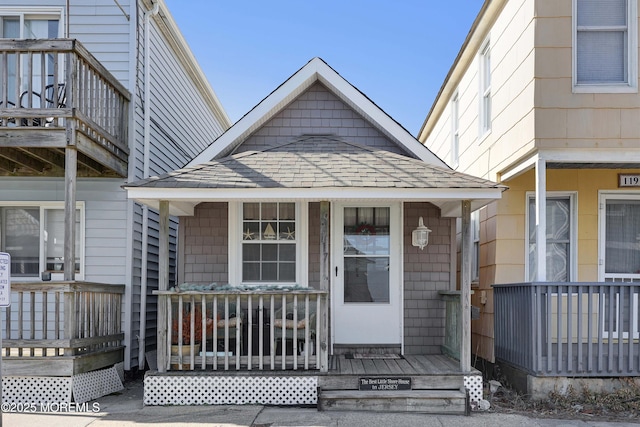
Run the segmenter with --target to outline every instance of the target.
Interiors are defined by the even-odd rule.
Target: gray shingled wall
[[[439,210],[430,203],[417,203],[413,202],[404,204],[404,281],[405,311],[404,316],[405,354],[440,354],[440,347],[443,343],[445,314],[444,305],[437,291],[449,289],[450,265],[450,240],[451,218],[440,218]],[[202,203],[196,207],[195,217],[181,217],[181,232],[184,233],[185,247],[184,263],[180,266],[184,269],[184,281],[190,283],[228,283],[228,262],[227,203]],[[319,203],[309,203],[309,287],[319,288]],[[417,225],[419,216],[423,216],[425,225],[432,230],[429,244],[424,250],[411,246],[411,233]]]
[[[194,216],[180,218],[180,232],[184,234],[184,259],[179,263],[184,270],[184,282],[189,283],[207,284],[214,282],[224,284],[228,283],[228,204],[223,202],[203,203],[196,206]]]
[[[438,293],[441,290],[449,290],[450,278],[450,235],[452,218],[440,218],[439,209],[430,203],[413,203],[404,204],[404,239],[405,243],[404,254],[404,285],[405,307],[404,318],[405,354],[440,354],[444,339],[445,305]],[[422,250],[411,245],[411,234],[418,224],[418,219],[421,215],[424,220],[424,224],[432,230],[429,239],[429,245]]]
[[[411,156],[395,144],[391,142],[360,115],[330,92],[321,83],[316,83],[244,142],[235,151],[240,152],[255,150],[261,151],[268,147],[284,143],[304,134],[331,134],[339,136],[350,142],[383,149],[397,153]]]

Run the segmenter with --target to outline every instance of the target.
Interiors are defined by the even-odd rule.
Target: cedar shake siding
[[[444,343],[445,323],[445,305],[438,292],[444,290],[450,290],[451,223],[454,219],[440,217],[439,209],[430,203],[411,202],[404,204],[404,292],[404,320],[405,354],[441,354],[440,346]],[[424,218],[424,223],[431,231],[428,246],[422,250],[411,245],[411,233],[416,227],[420,216]]]
[[[311,134],[329,134],[339,136],[350,142],[405,155],[411,156],[394,143],[390,141],[360,115],[330,92],[321,83],[316,83],[239,146],[234,152],[258,151],[287,142],[302,135]]]

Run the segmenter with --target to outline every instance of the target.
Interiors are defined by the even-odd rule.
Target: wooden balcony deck
[[[2,376],[69,376],[111,366],[124,360],[123,334],[121,329],[123,285],[110,285],[80,282],[37,282],[33,283],[12,283],[12,305],[6,308],[2,334]]]
[[[0,175],[21,176],[65,176],[65,151],[72,147],[77,153],[77,176],[97,177],[106,176],[126,177],[129,152],[127,135],[130,95],[121,83],[77,40],[67,39],[16,40],[0,40]]]

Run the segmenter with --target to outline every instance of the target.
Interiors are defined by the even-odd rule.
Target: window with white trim
[[[451,167],[454,169],[458,167],[459,161],[459,132],[460,134],[459,125],[459,97],[457,91],[452,99],[451,104],[451,120],[452,124],[451,145]]]
[[[603,92],[632,91],[637,89],[637,2],[626,0],[574,0],[574,43],[573,47],[574,57],[574,70],[573,75],[574,90],[578,92]]]
[[[479,57],[479,73],[480,87],[479,91],[480,103],[479,110],[480,136],[483,136],[491,130],[491,52],[489,39],[481,47]]]
[[[36,8],[0,8],[0,38],[17,39],[50,39],[62,37],[61,8],[40,9]],[[29,90],[40,94],[43,83],[46,87],[54,84],[54,70],[56,66],[53,55],[49,54],[45,55],[34,54],[30,64],[27,55],[22,55],[20,67],[21,71],[18,92],[22,94],[20,98],[24,97],[24,92]],[[19,103],[24,107],[24,99],[16,100],[16,54],[9,53],[6,58],[8,71],[6,93],[8,106],[15,106]],[[39,107],[40,97],[34,97],[31,101],[33,107]],[[58,64],[59,72],[61,74],[63,64]]]
[[[242,283],[287,283],[292,284],[297,282],[297,273],[299,241],[298,210],[295,202],[248,202],[241,205],[242,215],[241,257],[242,263],[240,279]]]
[[[573,281],[575,276],[574,253],[576,244],[574,194],[548,196],[546,200],[546,276],[548,282],[562,282]],[[536,242],[537,238],[536,231],[536,204],[534,195],[528,195],[527,221],[528,225],[527,242],[528,254],[527,261],[528,281],[535,281],[537,269]]]
[[[13,205],[6,205],[0,206],[0,251],[9,253],[11,257],[11,272],[13,278],[40,278],[41,272],[51,272],[53,279],[62,279],[64,263],[64,205],[60,203],[33,204],[29,203],[20,203]],[[83,275],[84,241],[84,205],[78,203],[76,213],[75,252],[76,260],[76,274]]]

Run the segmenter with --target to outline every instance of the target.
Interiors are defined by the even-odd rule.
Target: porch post
[[[75,281],[75,262],[76,256],[75,252],[76,216],[76,192],[77,170],[77,151],[75,145],[75,127],[68,124],[67,132],[72,135],[70,139],[69,143],[65,149],[65,197],[64,220],[64,281]],[[68,121],[73,122],[73,120]]]
[[[461,282],[460,307],[461,331],[460,335],[461,339],[460,346],[460,367],[462,372],[469,372],[471,369],[471,305],[470,301],[471,287],[471,244],[472,240],[470,223],[471,203],[469,200],[462,200],[462,225],[461,236],[462,240],[461,245]]]
[[[330,291],[330,274],[329,245],[329,201],[320,201],[320,290],[327,292],[327,296],[322,308],[319,321],[320,325],[320,334],[317,338],[320,342],[321,355],[320,356],[320,372],[328,372],[328,367],[329,335],[328,331],[329,319],[328,321],[329,311]]]
[[[536,182],[535,192],[536,208],[536,269],[535,282],[546,282],[546,192],[546,160],[538,158],[536,162],[535,172]]]
[[[65,197],[64,220],[64,259],[63,268],[64,272],[63,276],[65,281],[75,281],[75,261],[76,255],[75,240],[76,228],[75,224],[76,220],[76,194],[77,172],[77,122],[75,118],[67,118],[65,121],[66,143],[65,152]],[[67,82],[75,82],[77,75],[77,60],[74,54],[66,53],[66,76]],[[75,102],[74,89],[72,89],[69,94],[67,101],[67,108],[73,108]]]
[[[168,290],[169,274],[169,202],[165,200],[161,200],[159,204],[159,273],[158,290],[163,291]],[[158,298],[157,347],[157,359],[158,371],[161,373],[166,372],[168,351],[167,344],[167,305],[164,297]],[[145,306],[140,309],[145,310]]]

